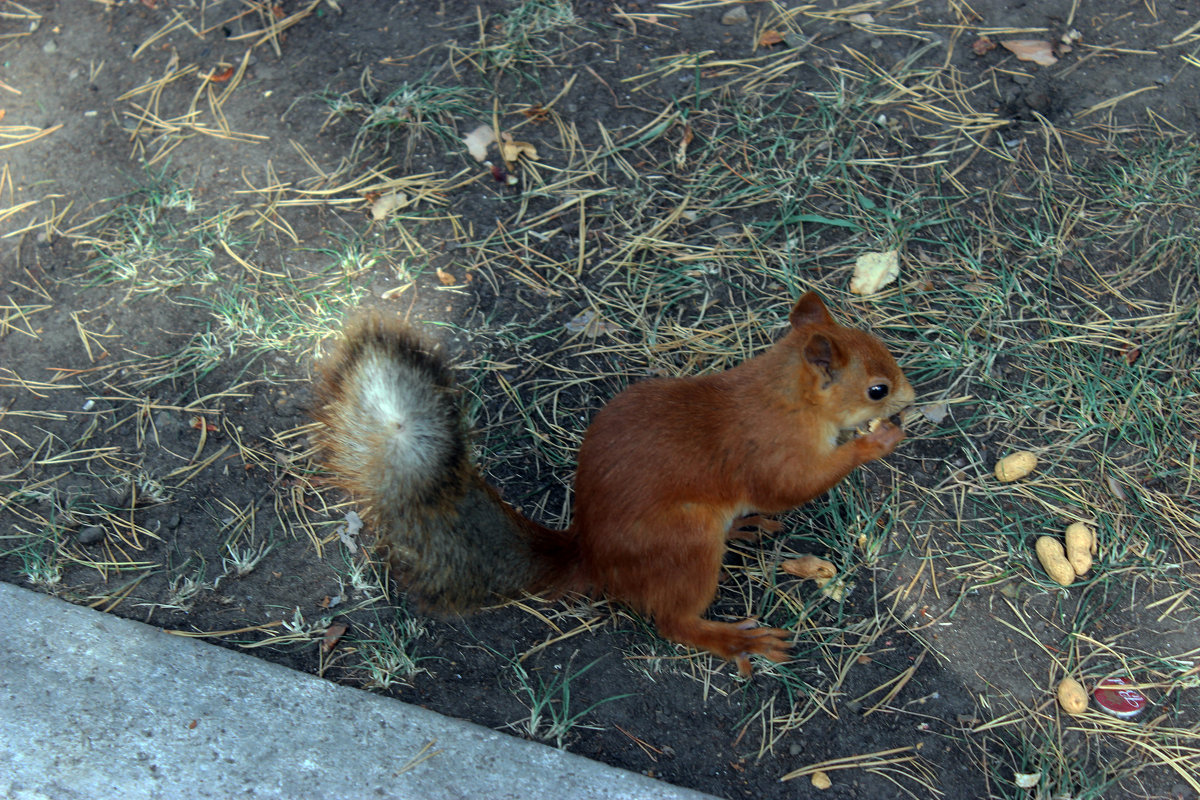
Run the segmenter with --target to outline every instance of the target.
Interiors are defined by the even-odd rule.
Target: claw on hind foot
[[[773,662],[781,663],[789,660],[789,632],[783,629],[761,627],[755,618],[747,618],[732,624],[740,630],[746,631],[746,648],[732,658],[742,678],[749,678],[753,672],[749,655],[758,654]]]

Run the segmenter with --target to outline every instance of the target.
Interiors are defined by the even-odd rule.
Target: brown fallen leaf
[[[1106,476],[1106,482],[1109,489],[1116,498],[1121,501],[1125,501],[1127,498],[1124,488],[1116,479],[1111,476]]]
[[[844,578],[838,578],[836,568],[832,563],[812,555],[806,555],[796,559],[792,559],[782,562],[781,566],[783,570],[804,580],[813,580],[816,584],[822,595],[831,599],[835,602],[841,602],[849,590]]]
[[[767,47],[779,44],[784,42],[784,38],[781,33],[772,29],[770,29],[763,32],[760,36],[758,42],[758,46],[763,47]]]
[[[1053,52],[1053,48],[1050,42],[1041,40],[1003,40],[999,44],[1014,54],[1019,60],[1032,62],[1042,66],[1050,66],[1057,63],[1058,59]]]
[[[544,108],[539,104],[535,104],[525,109],[520,112],[528,119],[535,123],[539,123],[543,122],[548,118],[549,110]]]
[[[821,584],[835,577],[837,573],[836,568],[832,563],[811,554],[794,559],[790,559],[782,562],[781,567],[785,572],[799,577],[803,580],[814,580]]]
[[[321,645],[322,652],[327,653],[331,652],[336,646],[349,627],[344,623],[339,623],[330,624],[325,633]]]
[[[985,36],[976,40],[972,45],[972,51],[977,56],[982,56],[993,50],[997,47],[996,43],[989,38]]]

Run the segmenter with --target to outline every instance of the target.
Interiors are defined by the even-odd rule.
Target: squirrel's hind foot
[[[757,620],[747,619],[734,623],[716,622],[697,617],[688,619],[661,619],[657,622],[660,633],[666,638],[702,650],[708,651],[737,664],[739,672],[745,678],[751,674],[750,655],[760,655],[774,662],[785,662],[789,659],[790,633],[783,629],[759,627]]]

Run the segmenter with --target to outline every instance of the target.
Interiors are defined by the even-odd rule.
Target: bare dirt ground
[[[723,797],[1196,797],[1199,792],[1200,386],[1195,374],[1200,278],[1200,11],[1193,2],[872,0],[858,4],[619,0],[454,2],[161,0],[0,2],[0,579],[211,641]],[[794,297],[815,287],[841,318],[876,331],[897,354],[920,395],[900,450],[784,520],[786,533],[733,549],[714,618],[758,617],[796,632],[795,662],[758,665],[754,676],[659,640],[645,621],[598,600],[526,601],[459,620],[424,619],[389,587],[345,503],[310,460],[307,393],[313,363],[344,317],[365,304],[425,322],[455,356],[478,427],[478,459],[509,500],[551,525],[568,520],[573,455],[588,420],[618,389],[639,377],[726,368],[777,336]],[[1151,705],[1133,720],[1062,713],[1053,690],[1068,675],[1090,688],[1110,675],[1135,681]],[[1047,578],[1032,542],[1080,520],[1098,532],[1094,567],[1064,588]],[[901,278],[868,299],[846,290],[857,255],[897,250]],[[808,551],[834,562],[841,580],[823,591],[778,572],[779,561]],[[481,126],[532,146],[537,155],[473,159],[462,137]],[[997,483],[992,465],[1018,449],[1037,453],[1039,469],[1016,483]]]

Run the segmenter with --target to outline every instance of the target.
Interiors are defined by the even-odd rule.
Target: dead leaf
[[[898,251],[891,250],[887,251],[866,253],[858,257],[849,290],[854,294],[863,295],[874,294],[898,277],[899,271]]]
[[[787,560],[781,563],[781,569],[804,580],[813,580],[822,585],[835,577],[837,573],[836,567],[830,562],[810,554],[797,558]]]
[[[813,580],[823,596],[831,599],[835,602],[841,602],[849,590],[844,578],[838,578],[836,568],[832,563],[812,555],[805,555],[801,557],[785,561],[780,565],[783,570],[804,580]]]
[[[501,134],[501,139],[499,147],[503,160],[509,164],[516,163],[521,156],[535,162],[540,159],[535,147],[529,142],[513,140],[512,135],[506,132]]]
[[[596,312],[592,310],[584,310],[567,322],[565,326],[570,332],[581,333],[588,338],[595,339],[604,334],[614,334],[620,330],[620,325],[605,320]]]
[[[1032,62],[1042,66],[1050,66],[1058,62],[1058,58],[1054,55],[1051,43],[1047,41],[1037,40],[1005,40],[1000,42],[1001,46],[1013,53],[1019,60]]]
[[[378,222],[385,219],[397,210],[403,207],[407,204],[407,199],[404,194],[395,192],[377,196],[371,203],[371,212],[373,220]]]
[[[1125,501],[1127,498],[1124,488],[1116,479],[1111,476],[1106,476],[1106,482],[1110,491],[1118,500]]]
[[[352,555],[356,553],[358,547],[354,538],[360,533],[363,527],[363,523],[361,519],[355,511],[349,511],[345,516],[346,525],[338,528],[337,532],[340,540]]]
[[[442,284],[446,286],[452,286],[456,284],[457,280],[450,272],[446,271],[439,267],[436,270],[437,277]]]
[[[339,623],[330,624],[324,635],[321,646],[322,652],[327,653],[331,652],[336,646],[349,627],[344,623]]]
[[[540,123],[545,121],[549,114],[549,110],[545,109],[539,104],[535,104],[521,111],[526,118],[535,123]]]
[[[1041,782],[1042,776],[1040,772],[1036,773],[1014,773],[1014,781],[1015,785],[1020,788],[1034,788]]]
[[[489,125],[481,125],[463,137],[463,141],[466,145],[471,156],[478,162],[483,162],[487,157],[488,146],[496,141],[494,129]]]
[[[675,162],[677,166],[682,168],[685,164],[687,148],[694,137],[694,133],[690,125],[685,124],[683,127],[683,135],[675,155]]]
[[[779,44],[784,42],[784,38],[781,33],[772,29],[770,29],[763,32],[760,36],[758,42],[758,46],[763,47],[767,47]]]
[[[940,425],[946,418],[949,414],[949,406],[944,403],[938,403],[936,404],[928,404],[920,407],[919,409],[924,417],[935,424]]]
[[[977,39],[972,45],[972,51],[977,56],[982,56],[993,50],[997,47],[996,43],[989,38],[985,36]]]
[[[873,16],[869,13],[860,13],[848,17],[847,20],[852,23],[865,24],[870,24],[874,22]]]

